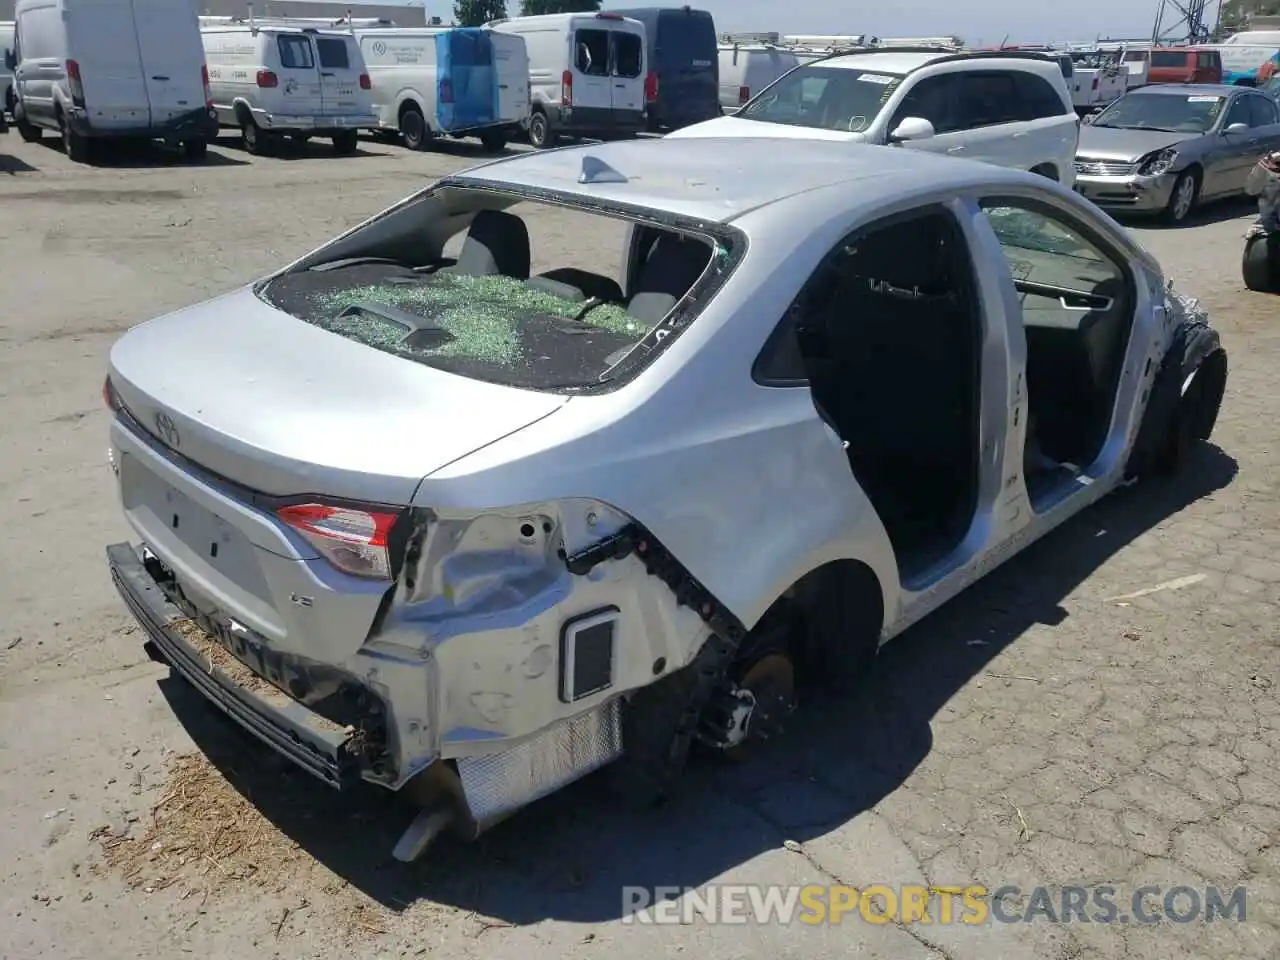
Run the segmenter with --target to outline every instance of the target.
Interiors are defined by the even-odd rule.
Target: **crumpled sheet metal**
[[[615,700],[542,731],[523,743],[500,753],[462,758],[456,762],[470,814],[481,829],[617,759],[622,753],[621,699]]]
[[[1246,192],[1250,195],[1258,198],[1259,219],[1250,230],[1250,234],[1259,233],[1280,233],[1280,152],[1268,156],[1255,165],[1246,182]]]

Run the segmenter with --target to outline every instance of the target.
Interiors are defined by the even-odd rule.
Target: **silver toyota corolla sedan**
[[[364,779],[424,804],[396,852],[409,860],[446,824],[470,836],[532,801],[608,763],[630,796],[663,794],[674,781],[693,742],[732,752],[776,731],[805,681],[855,677],[882,644],[1116,486],[1188,463],[1186,451],[1212,431],[1227,378],[1226,356],[1202,309],[1171,291],[1156,262],[1100,209],[1045,177],[913,151],[827,142],[690,138],[592,145],[506,158],[444,179],[255,284],[131,329],[112,347],[105,397],[112,410],[111,455],[125,514],[138,539],[106,551],[116,586],[149,635],[149,649],[247,730],[332,786]]]
[[[1181,222],[1199,202],[1243,193],[1249,171],[1261,156],[1280,147],[1280,104],[1252,88],[1217,85],[1153,85],[1128,93],[1081,127],[1076,160],[1076,190],[1106,209],[1163,214],[1170,222]]]

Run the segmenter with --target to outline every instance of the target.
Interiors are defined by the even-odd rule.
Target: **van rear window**
[[[1188,58],[1186,53],[1178,51],[1158,52],[1152,52],[1150,62],[1152,67],[1179,68],[1186,67],[1188,63]]]
[[[313,69],[315,65],[311,43],[308,37],[301,35],[281,35],[276,38],[282,68],[291,69]]]
[[[323,38],[318,37],[315,41],[319,56],[320,66],[325,69],[338,69],[345,70],[350,69],[350,63],[347,44],[345,40],[333,38]]]

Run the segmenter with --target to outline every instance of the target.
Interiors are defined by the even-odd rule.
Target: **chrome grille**
[[[1101,176],[1125,176],[1136,173],[1137,163],[1080,157],[1076,159],[1074,165],[1077,174]]]

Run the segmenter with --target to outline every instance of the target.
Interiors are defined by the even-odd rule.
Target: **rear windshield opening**
[[[732,239],[638,224],[629,247],[630,221],[577,208],[509,199],[448,188],[364,228],[371,238],[361,251],[357,235],[335,244],[334,259],[280,276],[262,286],[259,296],[302,320],[334,334],[422,364],[477,379],[528,389],[573,392],[618,382],[623,371],[637,369],[685,327],[729,269]],[[489,209],[457,213],[459,198],[477,197]]]

